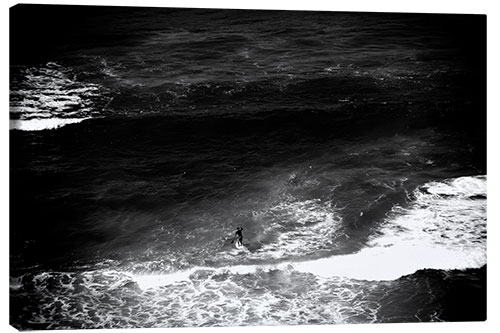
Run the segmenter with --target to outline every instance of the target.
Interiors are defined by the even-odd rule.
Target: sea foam
[[[300,262],[288,261],[270,265],[238,265],[215,268],[211,267],[194,267],[190,269],[166,274],[135,274],[133,278],[141,288],[146,289],[188,280],[197,272],[206,270],[218,273],[243,274],[252,274],[259,271],[284,270],[293,270],[305,273],[311,273],[321,278],[344,277],[352,279],[376,281],[394,280],[422,269],[439,269],[444,270],[478,268],[486,264],[486,176],[463,177],[442,182],[431,182],[417,189],[413,194],[415,201],[406,208],[395,206],[378,231],[377,236],[373,236],[367,247],[356,253]],[[477,195],[484,199],[476,199]]]

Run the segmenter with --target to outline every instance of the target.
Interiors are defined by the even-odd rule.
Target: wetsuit
[[[235,234],[235,238],[238,237],[238,240],[237,241],[242,245],[243,245],[243,241],[242,230],[237,230]]]

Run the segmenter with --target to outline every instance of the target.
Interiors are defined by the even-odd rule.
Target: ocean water
[[[486,232],[487,228],[485,16],[138,8],[17,5],[11,9],[10,124],[10,323],[18,329],[113,328],[366,323],[431,321],[477,321],[486,319]],[[230,242],[237,226],[243,227],[245,249],[235,249]]]

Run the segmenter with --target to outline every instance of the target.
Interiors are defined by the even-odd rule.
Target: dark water
[[[11,324],[21,329],[199,326],[485,320],[486,222],[485,16],[121,8],[22,5],[11,9],[11,85],[10,226]],[[246,250],[236,250],[229,242],[236,227],[242,226]],[[459,305],[466,303],[475,310],[464,311]]]

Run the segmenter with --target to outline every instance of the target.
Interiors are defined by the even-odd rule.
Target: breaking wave
[[[106,90],[98,84],[78,81],[75,76],[70,70],[56,63],[51,62],[39,68],[18,68],[19,75],[23,80],[11,82],[10,101],[10,113],[11,117],[10,128],[19,130],[32,131],[58,128],[70,124],[77,123],[97,115],[102,115],[102,108],[109,100]]]

